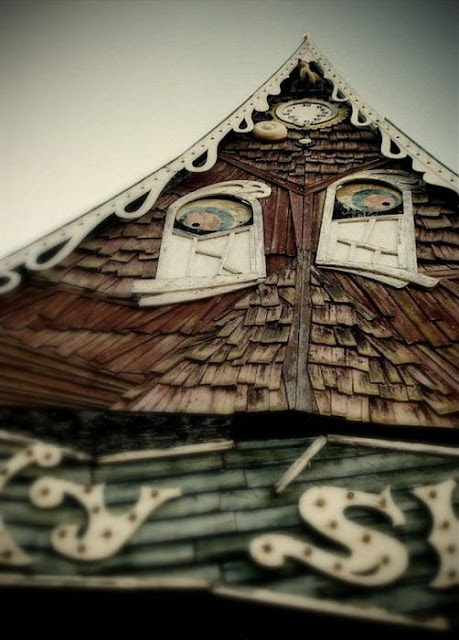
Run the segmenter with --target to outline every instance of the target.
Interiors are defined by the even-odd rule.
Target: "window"
[[[134,293],[147,294],[141,298],[139,304],[143,306],[154,306],[204,298],[253,285],[266,276],[263,242],[263,228],[261,206],[258,199],[268,197],[271,192],[270,188],[262,183],[251,181],[220,182],[185,195],[172,204],[167,213],[160,254],[156,279],[135,281]]]
[[[396,172],[378,172],[364,172],[337,181],[327,189],[323,213],[322,225],[316,261],[318,266],[343,270],[372,278],[400,288],[411,282],[430,287],[436,285],[437,279],[418,273],[417,264],[411,192],[415,179],[408,175]]]

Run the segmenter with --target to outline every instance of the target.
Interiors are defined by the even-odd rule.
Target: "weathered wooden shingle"
[[[445,294],[445,288],[439,287],[428,292],[417,289],[410,291],[392,289],[356,276],[335,273],[318,269],[313,271],[315,295],[313,309],[308,371],[320,413],[344,417],[353,420],[364,420],[363,414],[355,413],[355,407],[336,395],[335,389],[342,377],[340,392],[368,399],[371,419],[379,423],[455,425],[459,411],[457,382],[459,375],[457,368],[457,345],[459,334],[453,340],[436,324],[442,313],[432,313],[437,294],[441,299]],[[359,307],[353,310],[353,315],[340,316],[339,309],[348,307],[353,294],[346,292],[347,280],[353,284],[347,290],[352,293],[359,286],[362,295],[367,298],[371,309],[379,308],[381,312],[378,325],[362,321]],[[445,306],[453,310],[456,304],[452,294]],[[334,291],[334,299],[342,302],[330,302],[330,291]],[[423,295],[427,296],[428,304],[422,305]],[[332,346],[332,331],[338,348]],[[335,376],[329,372],[332,367],[336,370]],[[348,317],[354,320],[350,323],[346,322]],[[322,373],[318,377],[318,364]]]
[[[145,411],[232,412],[296,409],[359,420],[451,426],[454,422],[458,357],[459,278],[456,201],[446,190],[417,181],[413,201],[419,271],[440,278],[440,283],[430,291],[411,285],[401,291],[353,274],[313,268],[320,228],[325,189],[339,177],[352,176],[355,171],[382,166],[390,170],[413,171],[407,163],[382,157],[380,134],[369,127],[355,127],[347,118],[335,126],[309,130],[310,144],[299,143],[306,133],[291,127],[285,140],[262,142],[249,133],[229,133],[219,145],[219,159],[210,171],[182,175],[168,185],[151,210],[135,221],[112,220],[79,246],[57,266],[34,276],[21,290],[7,295],[0,317],[4,355],[2,401],[8,404],[45,404],[101,406]],[[204,186],[231,180],[259,180],[269,185],[273,193],[262,202],[267,279],[260,285],[213,298],[156,308],[137,308],[131,289],[135,280],[155,278],[165,218],[169,206],[178,198]],[[270,106],[308,94],[295,85],[295,72],[279,96],[270,97]],[[17,384],[31,354],[41,363],[42,379],[25,370],[22,387]],[[75,369],[95,383],[72,393]],[[330,101],[331,85],[325,83],[313,96]],[[24,345],[22,358],[14,361],[20,345]],[[255,114],[255,120],[265,119],[267,114]]]

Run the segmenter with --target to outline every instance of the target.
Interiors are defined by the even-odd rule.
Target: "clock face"
[[[338,113],[338,107],[332,104],[321,100],[306,99],[300,101],[292,102],[279,106],[276,110],[277,117],[283,121],[300,128],[314,128],[335,119]]]

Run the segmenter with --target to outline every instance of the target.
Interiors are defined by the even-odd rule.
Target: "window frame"
[[[439,280],[418,272],[415,236],[415,229],[412,198],[412,191],[417,182],[416,178],[408,174],[395,171],[362,171],[337,180],[327,188],[323,208],[321,227],[315,263],[319,267],[349,272],[376,280],[397,288],[405,287],[409,283],[413,283],[427,287],[434,287]],[[397,255],[401,266],[397,267],[371,262],[367,264],[352,260],[344,260],[335,258],[332,254],[337,227],[357,221],[367,220],[373,230],[378,221],[386,220],[397,220],[398,224]],[[333,215],[337,192],[339,188],[347,184],[361,182],[373,182],[399,191],[402,195],[403,213],[392,214],[388,213],[380,216],[356,217],[334,220]],[[368,246],[376,251],[383,248]],[[363,239],[360,244],[365,245]],[[354,245],[359,242],[355,240]]]
[[[271,193],[271,188],[266,184],[254,181],[240,180],[217,183],[195,190],[175,200],[168,208],[162,238],[156,277],[154,280],[138,280],[133,283],[133,294],[150,294],[139,299],[139,306],[158,306],[164,304],[189,301],[213,296],[253,285],[264,280],[266,276],[262,209],[259,199],[268,197]],[[186,205],[196,200],[222,198],[238,200],[249,206],[252,211],[252,223],[222,231],[217,231],[199,235],[175,227],[176,213]],[[207,255],[203,252],[199,252],[199,245],[221,237],[229,237],[221,256],[209,256],[222,259],[217,274],[202,276],[192,275],[192,262],[196,255]],[[237,236],[243,233],[249,234],[250,270],[243,272],[227,273],[232,270],[225,262]],[[181,270],[185,269],[185,274],[174,275],[175,245],[175,239],[180,237],[191,242],[190,255],[186,258],[187,266],[181,265]],[[174,259],[170,259],[171,251]]]

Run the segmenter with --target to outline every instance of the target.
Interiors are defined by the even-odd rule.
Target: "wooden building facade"
[[[1,456],[0,583],[6,585],[202,589],[220,595],[375,620],[445,629],[457,608],[459,577],[459,521],[453,510],[459,504],[457,459],[458,385],[459,245],[457,205],[458,177],[365,103],[307,38],[282,67],[231,116],[174,161],[88,214],[4,260],[1,265],[0,350]],[[349,551],[320,548],[304,524]],[[366,510],[349,521],[343,511],[353,505]],[[383,525],[367,509],[389,518]],[[330,521],[314,516],[314,504]],[[404,526],[394,540],[391,526]],[[368,551],[375,536],[379,551]]]

